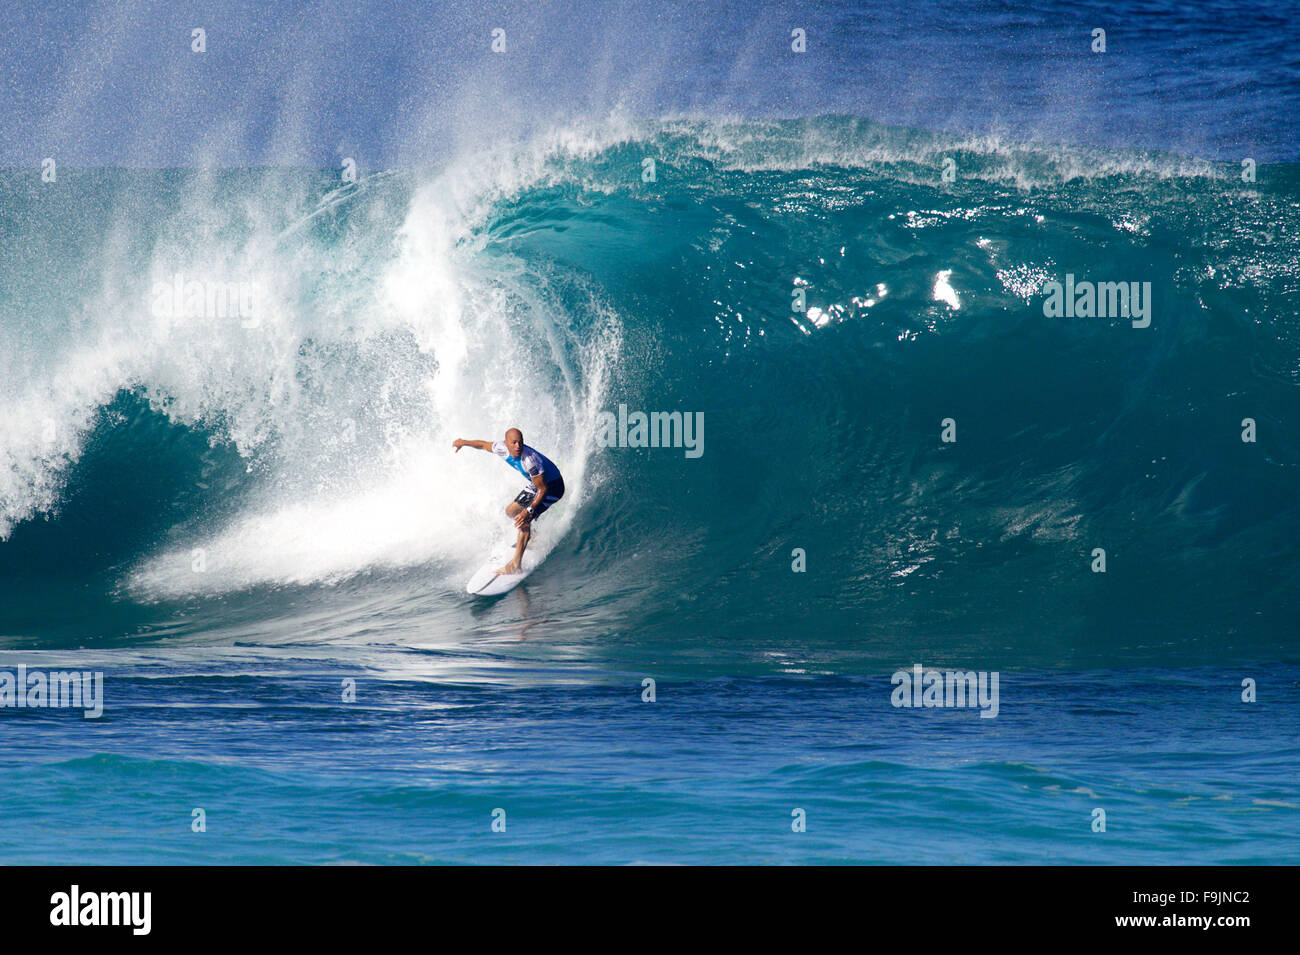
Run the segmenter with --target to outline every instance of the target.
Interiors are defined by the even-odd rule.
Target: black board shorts
[[[561,499],[565,491],[564,481],[560,480],[548,483],[546,497],[535,507],[533,516],[534,520],[555,503]],[[525,508],[530,506],[537,493],[534,486],[521,491],[514,502]]]

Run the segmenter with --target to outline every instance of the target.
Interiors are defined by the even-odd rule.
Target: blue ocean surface
[[[11,94],[0,109],[0,690],[0,862],[123,864],[755,863],[1018,864],[1259,864],[1300,863],[1300,136],[1300,64],[1287,11],[1222,4],[554,4],[370,4],[322,13],[306,4],[48,4],[6,27],[0,50]],[[512,425],[563,471],[567,494],[536,526],[534,573],[502,598],[471,598],[464,584],[503,536],[520,475],[455,438],[499,440]],[[18,702],[4,680],[20,672],[102,674],[102,713]],[[998,679],[993,705],[910,706],[898,683],[917,666]],[[1125,288],[1126,311],[1051,313],[1053,286]],[[643,447],[622,422],[656,412],[688,416],[693,440]]]
[[[104,676],[111,709],[73,732],[67,712],[29,711],[2,724],[6,757],[40,773],[42,797],[7,786],[2,809],[25,822],[0,834],[5,861],[206,864],[646,863],[1129,864],[1274,864],[1294,861],[1299,805],[1292,782],[1300,735],[1295,666],[1268,671],[1283,685],[1251,706],[1239,699],[1237,673],[1211,668],[1006,674],[995,719],[970,710],[893,708],[888,677],[784,676],[664,680],[649,703],[635,674],[532,672],[530,685],[506,685],[490,677],[490,667],[517,667],[508,652],[487,654],[476,680],[442,654],[401,654],[401,666],[424,671],[418,680],[333,656],[326,660],[263,652],[220,653],[202,665],[143,660]],[[356,703],[340,705],[342,680],[356,679]],[[1092,830],[1097,809],[1104,811],[1105,831]],[[203,810],[204,831],[194,832],[195,809]],[[436,674],[450,664],[461,679]]]

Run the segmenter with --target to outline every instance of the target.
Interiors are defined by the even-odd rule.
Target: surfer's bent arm
[[[466,446],[490,452],[493,451],[492,442],[479,440],[458,438],[454,440],[453,445],[457,451]]]
[[[543,475],[539,474],[532,476],[531,480],[538,490],[529,508],[531,514],[531,509],[536,507],[545,498],[547,491],[547,484]]]

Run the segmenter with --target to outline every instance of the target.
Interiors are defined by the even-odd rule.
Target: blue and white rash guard
[[[523,445],[519,458],[511,457],[503,441],[495,441],[492,446],[492,451],[520,473],[531,483],[533,477],[541,474],[548,485],[562,483],[562,476],[557,466],[544,455],[527,445]]]

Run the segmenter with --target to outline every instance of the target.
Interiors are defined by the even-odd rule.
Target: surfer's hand
[[[464,445],[464,440],[458,438],[453,441],[454,453],[458,453],[458,452]]]
[[[514,525],[518,528],[522,528],[527,524],[531,517],[527,510],[521,509],[515,517]]]

